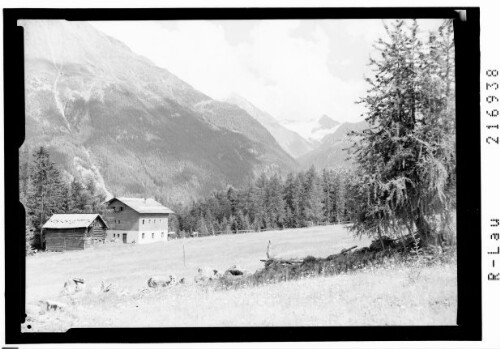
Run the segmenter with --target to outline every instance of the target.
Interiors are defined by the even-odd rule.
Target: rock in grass
[[[163,287],[171,286],[177,284],[177,278],[173,275],[169,275],[168,277],[156,276],[150,277],[147,282],[148,287],[152,288]]]
[[[236,265],[233,265],[233,266],[226,270],[224,274],[225,277],[230,276],[244,276],[248,274],[248,272],[244,269]]]
[[[219,271],[210,267],[201,267],[199,268],[198,269],[198,273],[195,277],[194,279],[196,283],[209,281],[217,279],[221,277],[222,276],[219,272]]]
[[[72,295],[79,292],[84,290],[86,285],[85,286],[85,281],[83,278],[79,278],[75,277],[76,278],[71,278],[64,282],[62,293],[68,295]]]
[[[42,300],[40,301],[39,302],[40,308],[45,311],[59,311],[63,310],[68,306],[64,303],[50,300]]]

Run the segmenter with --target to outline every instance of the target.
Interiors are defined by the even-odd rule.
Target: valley
[[[324,145],[327,139],[336,135],[342,124],[325,115],[307,125],[282,123],[244,98],[234,94],[223,101],[214,100],[183,81],[167,70],[157,67],[149,60],[134,53],[122,43],[98,31],[88,23],[59,21],[32,21],[24,23],[26,39],[26,140],[20,154],[27,154],[37,147],[44,146],[69,179],[91,177],[106,195],[137,196],[151,196],[168,203],[176,202],[185,203],[230,186],[239,187],[256,179],[260,174],[284,176],[288,173],[313,165],[317,168],[343,166],[347,163],[342,148],[348,145],[347,139],[336,139],[337,144],[331,158],[331,146]]]

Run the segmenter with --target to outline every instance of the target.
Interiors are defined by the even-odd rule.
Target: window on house
[[[142,222],[143,226],[145,224],[145,220],[143,218]]]
[[[118,220],[118,224],[120,224],[120,220]]]
[[[161,232],[161,238],[164,238],[164,232]]]
[[[119,207],[119,211],[123,211],[123,207]]]
[[[120,234],[117,234],[117,237],[120,237]]]
[[[116,237],[116,234],[113,234],[113,237]]]
[[[152,233],[152,239],[154,239],[154,233]]]
[[[145,237],[145,233],[142,233],[142,239],[146,238]]]
[[[153,222],[155,225],[156,220],[154,220]]]

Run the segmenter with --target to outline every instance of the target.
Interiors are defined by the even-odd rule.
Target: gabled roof
[[[98,214],[55,214],[41,227],[44,229],[48,228],[53,229],[81,228],[86,228],[89,226],[98,218],[102,221],[107,229],[107,225],[102,217]]]
[[[139,213],[155,213],[168,214],[172,214],[175,212],[168,208],[164,206],[158,202],[151,198],[146,199],[142,198],[128,198],[121,197],[117,198],[113,198],[107,202],[110,203],[114,200],[118,200],[129,207],[135,211]]]

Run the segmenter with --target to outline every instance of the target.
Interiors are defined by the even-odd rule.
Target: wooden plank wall
[[[55,230],[48,229],[44,230],[45,239],[46,243],[46,250],[53,251],[78,250],[84,249],[84,236],[86,228],[78,228],[76,229],[53,229]]]
[[[105,219],[109,229],[112,230],[138,230],[139,214],[126,205],[118,201],[114,201],[113,203],[109,204],[108,209],[109,209],[105,214]],[[118,211],[119,207],[123,207],[123,211]]]
[[[90,228],[59,229],[45,229],[44,233],[46,244],[46,250],[53,251],[80,250],[87,248],[93,247],[99,244],[104,244],[106,236],[106,229],[100,220],[95,220],[92,224]]]
[[[88,236],[93,238],[96,240],[105,240],[106,236],[106,230],[104,226],[100,220],[95,220],[92,224],[89,230]]]

